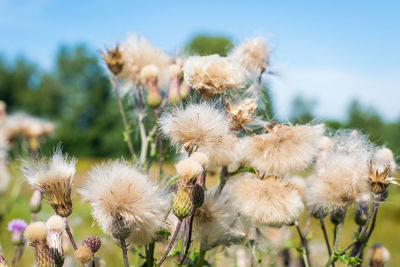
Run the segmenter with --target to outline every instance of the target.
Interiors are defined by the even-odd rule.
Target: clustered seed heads
[[[226,58],[218,55],[179,57],[174,59],[142,37],[132,34],[125,41],[101,53],[112,79],[125,129],[125,139],[129,141],[129,126],[137,123],[128,119],[138,119],[141,138],[141,165],[120,159],[98,164],[89,171],[85,180],[78,190],[82,200],[89,204],[95,223],[121,247],[125,266],[129,266],[128,247],[141,246],[146,247],[146,264],[153,267],[156,242],[170,241],[157,267],[165,261],[177,238],[182,239],[178,264],[185,264],[187,259],[195,266],[206,266],[205,253],[215,247],[242,244],[251,248],[253,256],[261,252],[261,246],[271,247],[289,239],[289,226],[295,226],[300,236],[303,266],[310,266],[308,246],[310,226],[312,216],[318,219],[325,236],[330,259],[326,266],[332,265],[339,259],[350,263],[363,255],[365,247],[375,226],[379,204],[385,200],[390,184],[399,184],[395,175],[397,167],[392,151],[385,147],[378,147],[370,142],[367,137],[355,130],[329,130],[322,124],[311,123],[303,125],[262,120],[257,117],[260,100],[251,88],[262,89],[262,75],[269,66],[269,53],[265,39],[258,37],[236,46]],[[35,250],[37,266],[62,266],[68,259],[64,254],[66,233],[75,249],[75,258],[79,263],[101,265],[103,261],[94,255],[103,244],[97,235],[88,235],[76,246],[67,218],[72,212],[72,188],[74,180],[76,160],[69,158],[58,148],[51,157],[25,161],[22,168],[24,178],[35,189],[29,204],[33,222],[28,225],[22,220],[11,220],[8,228],[12,235],[12,241],[16,248],[25,246],[23,234]],[[0,103],[0,146],[0,193],[9,176],[5,163],[9,145],[19,134],[29,138],[32,150],[37,150],[39,138],[52,133],[52,125],[41,121],[22,128],[23,115],[7,115],[4,103]],[[355,220],[358,229],[349,247],[343,250],[339,249],[340,234],[347,212],[353,204],[357,205]],[[163,138],[180,154],[175,176],[164,173],[162,166],[165,150]],[[369,250],[367,257],[371,266],[384,266],[390,255],[383,245],[374,244]],[[118,93],[120,80],[134,93],[134,115],[127,117]],[[46,223],[34,222],[35,214],[41,210],[42,195],[56,212]],[[324,224],[327,215],[334,226],[335,234],[333,247],[329,243]],[[219,184],[206,188],[206,176],[219,170]],[[159,157],[159,180],[155,182],[149,174],[154,160]],[[309,212],[306,230],[302,231],[299,220],[304,211]],[[286,247],[280,254],[289,267],[290,254]],[[246,250],[231,248],[233,252],[245,257]],[[0,266],[7,265],[0,249]],[[200,249],[199,253],[190,252],[198,245]],[[136,156],[131,144],[132,160]],[[151,120],[144,119],[151,113]],[[148,164],[146,173],[143,164]],[[188,98],[191,88],[195,89]],[[266,258],[260,255],[259,260]]]

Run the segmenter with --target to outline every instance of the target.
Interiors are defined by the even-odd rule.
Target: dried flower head
[[[185,62],[183,69],[185,81],[194,88],[204,97],[210,97],[236,89],[242,88],[245,83],[245,73],[240,65],[228,58],[222,57],[218,55],[212,55],[210,56],[193,56],[188,58]]]
[[[237,157],[235,152],[237,139],[230,131],[229,126],[225,114],[210,104],[203,103],[201,104],[194,104],[190,105],[184,109],[179,109],[173,112],[163,114],[160,122],[161,128],[165,135],[177,146],[181,145],[189,152],[196,151],[200,151],[208,154],[210,160],[210,164],[215,165],[227,165]]]
[[[324,132],[324,125],[276,125],[269,133],[248,137],[243,142],[243,154],[249,165],[268,175],[283,176],[291,172],[303,169],[309,166],[312,162],[318,151],[318,143]]]
[[[117,238],[125,238],[131,233],[131,240],[136,244],[146,244],[152,241],[156,231],[162,228],[164,212],[167,205],[167,201],[157,187],[153,185],[145,175],[139,172],[136,168],[121,161],[115,161],[97,166],[90,171],[88,179],[80,191],[83,199],[91,204],[93,209],[92,213],[94,218],[104,232],[111,234]]]
[[[106,49],[105,53],[101,51],[100,53],[104,60],[108,68],[114,75],[118,75],[122,70],[124,65],[122,54],[120,50],[120,46],[116,44],[115,48],[111,49]]]
[[[217,188],[215,187],[206,192],[204,202],[202,206],[195,210],[195,214],[193,228],[194,233],[201,241],[205,246],[210,248],[219,245],[228,245],[232,242],[244,239],[248,231],[248,226],[246,221],[239,214],[235,209],[231,200],[229,190],[222,191],[221,194],[215,194]]]
[[[391,150],[387,148],[381,148],[376,151],[369,163],[369,181],[372,191],[376,194],[381,194],[387,191],[388,185],[393,184],[400,185],[396,180],[397,178],[390,177],[394,172],[396,168],[396,164],[394,160],[393,154]]]
[[[250,217],[256,222],[271,225],[278,225],[290,224],[297,220],[304,208],[304,207],[301,197],[295,187],[287,181],[283,181],[275,177],[266,177],[262,179],[252,174],[244,174],[237,178],[235,182],[232,185],[232,197],[238,210],[243,214]]]
[[[248,71],[256,75],[261,75],[267,67],[267,57],[268,57],[266,40],[261,37],[256,37],[256,38],[246,41],[234,48],[230,56],[232,58],[239,63]]]
[[[36,162],[26,162],[22,169],[25,179],[35,188],[39,189],[58,215],[65,217],[69,216],[72,212],[72,206],[71,193],[75,169],[76,159],[67,159],[67,155],[63,155],[60,149],[57,150],[49,160],[43,158]]]
[[[123,63],[123,67],[120,76],[126,78],[136,84],[140,84],[141,82],[140,75],[142,68],[146,66],[151,64],[157,66],[161,70],[166,69],[171,61],[169,56],[159,49],[152,46],[148,40],[142,37],[135,35],[130,35],[120,46],[120,52],[122,53]]]
[[[229,102],[226,107],[228,114],[229,125],[232,130],[244,130],[248,129],[244,126],[248,123],[249,123],[254,120],[254,115],[256,111],[257,107],[257,105],[255,99],[245,99],[238,104],[236,105],[231,105]]]

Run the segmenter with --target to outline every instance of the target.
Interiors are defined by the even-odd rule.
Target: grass
[[[13,248],[10,243],[10,233],[6,230],[8,222],[14,218],[21,218],[29,222],[30,216],[28,205],[32,190],[29,185],[21,181],[18,162],[12,162],[9,167],[13,178],[9,190],[0,196],[0,210],[4,215],[0,225],[0,242],[10,265],[13,254]],[[383,243],[391,253],[391,260],[388,266],[395,266],[400,260],[400,255],[398,247],[398,240],[400,240],[400,232],[398,228],[400,224],[400,189],[392,186],[387,200],[380,207],[376,227],[368,246],[376,242]],[[86,204],[81,202],[76,193],[73,205],[74,211],[69,219],[75,239],[79,244],[88,234],[96,234],[101,237],[103,245],[97,255],[106,261],[108,266],[122,266],[122,257],[121,250],[110,237],[104,235],[94,222],[90,214],[91,208]],[[326,248],[318,221],[313,218],[310,229],[310,247],[316,252],[312,256],[313,266],[320,266],[318,262],[326,262],[327,258]],[[350,209],[347,215],[340,245],[343,249],[352,239],[356,227],[354,221],[354,209]],[[215,254],[214,265],[222,266],[232,264],[232,248],[218,248],[209,254]],[[99,160],[85,159],[79,159],[77,166],[76,187],[85,180],[85,173]],[[27,246],[19,266],[30,266],[34,262],[33,249]],[[293,227],[290,227],[293,231],[286,245],[293,247],[291,250],[292,258],[297,257],[295,247],[299,247],[298,237]],[[42,208],[36,219],[44,221],[53,214],[53,210],[44,202]],[[129,255],[131,265],[136,266],[139,262],[143,262],[140,255],[131,253]],[[12,198],[16,195],[15,200],[8,213],[4,214],[5,204]],[[207,184],[208,188],[217,182],[216,174],[208,177]],[[174,174],[173,164],[165,164],[165,170],[166,174]],[[333,227],[330,222],[326,221],[329,236],[331,243]],[[166,244],[159,245],[155,256],[159,258]],[[70,245],[65,254],[73,258],[72,248]],[[303,229],[308,215],[305,214],[300,221]],[[264,256],[262,266],[272,258]],[[175,266],[172,259],[163,266]],[[267,251],[263,249],[262,254],[275,253],[279,251]],[[153,168],[149,174],[154,177],[157,168]],[[267,237],[273,237],[271,232],[267,232]],[[12,189],[20,188],[20,192]],[[140,253],[144,253],[143,247]]]

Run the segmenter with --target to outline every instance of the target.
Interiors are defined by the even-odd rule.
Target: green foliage
[[[216,36],[201,35],[197,35],[191,40],[185,48],[186,53],[193,55],[200,55],[204,56],[207,55],[218,54],[222,56],[226,56],[232,48],[233,46],[232,42],[228,38]]]
[[[312,121],[315,117],[314,113],[314,109],[317,103],[316,100],[312,100],[304,98],[302,95],[299,95],[294,98],[292,105],[290,119],[291,122],[294,123],[304,124]]]

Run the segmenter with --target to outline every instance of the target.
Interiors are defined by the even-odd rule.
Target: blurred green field
[[[400,266],[400,250],[397,243],[400,239],[400,188],[391,185],[389,196],[385,203],[382,204],[378,214],[377,225],[370,241],[369,246],[375,242],[383,243],[389,250],[391,254],[391,259],[388,265],[392,267]],[[120,250],[110,237],[104,235],[93,220],[90,214],[91,210],[88,205],[80,201],[79,195],[75,194],[74,205],[73,204],[74,211],[69,218],[75,239],[79,242],[86,236],[90,234],[97,234],[102,238],[103,246],[96,255],[101,257],[107,262],[107,266],[122,266],[122,258]],[[10,234],[7,230],[7,223],[14,218],[21,218],[27,221],[30,221],[30,213],[28,207],[29,200],[32,192],[31,187],[22,181],[21,189],[13,205],[9,208],[9,212],[3,216],[0,227],[0,241],[7,259],[10,264],[13,254],[13,248],[10,243]],[[322,261],[327,260],[325,244],[322,239],[322,233],[319,227],[318,221],[312,219],[310,234],[311,235],[310,246],[316,252],[312,257],[316,259],[315,263]],[[5,211],[7,201],[3,199],[9,199],[17,192],[12,190],[18,187],[21,182],[20,173],[18,169],[18,162],[12,162],[10,165],[10,170],[12,174],[12,181],[8,191],[0,197],[1,202],[0,204],[1,212]],[[349,210],[347,217],[342,238],[341,247],[347,245],[353,237],[353,233],[357,226],[353,223],[354,213],[354,208]],[[84,181],[86,172],[95,164],[100,160],[84,159],[79,159],[77,164],[76,187]],[[32,250],[29,246],[25,251],[19,266],[33,266],[34,259]],[[53,210],[47,204],[43,204],[42,209],[36,219],[44,221],[53,214]],[[134,257],[132,253],[129,255],[131,266],[138,266],[138,262],[144,262],[138,256]],[[299,242],[297,236],[294,231],[288,244],[297,247]],[[218,265],[222,265],[226,258],[221,250],[217,249]],[[174,170],[172,164],[167,164],[164,172],[173,174]],[[218,180],[213,176],[209,176],[207,183],[209,187]],[[160,257],[165,245],[157,247],[156,257]],[[332,228],[329,222],[326,222],[330,239],[332,242]],[[306,219],[304,215],[300,224],[304,227]],[[71,257],[73,256],[71,248],[65,253]],[[164,265],[166,266],[175,266],[172,260]],[[294,247],[292,251],[292,256],[296,256]],[[153,169],[151,176],[155,173]],[[265,266],[265,263],[259,266]],[[312,266],[319,266],[315,264]]]

